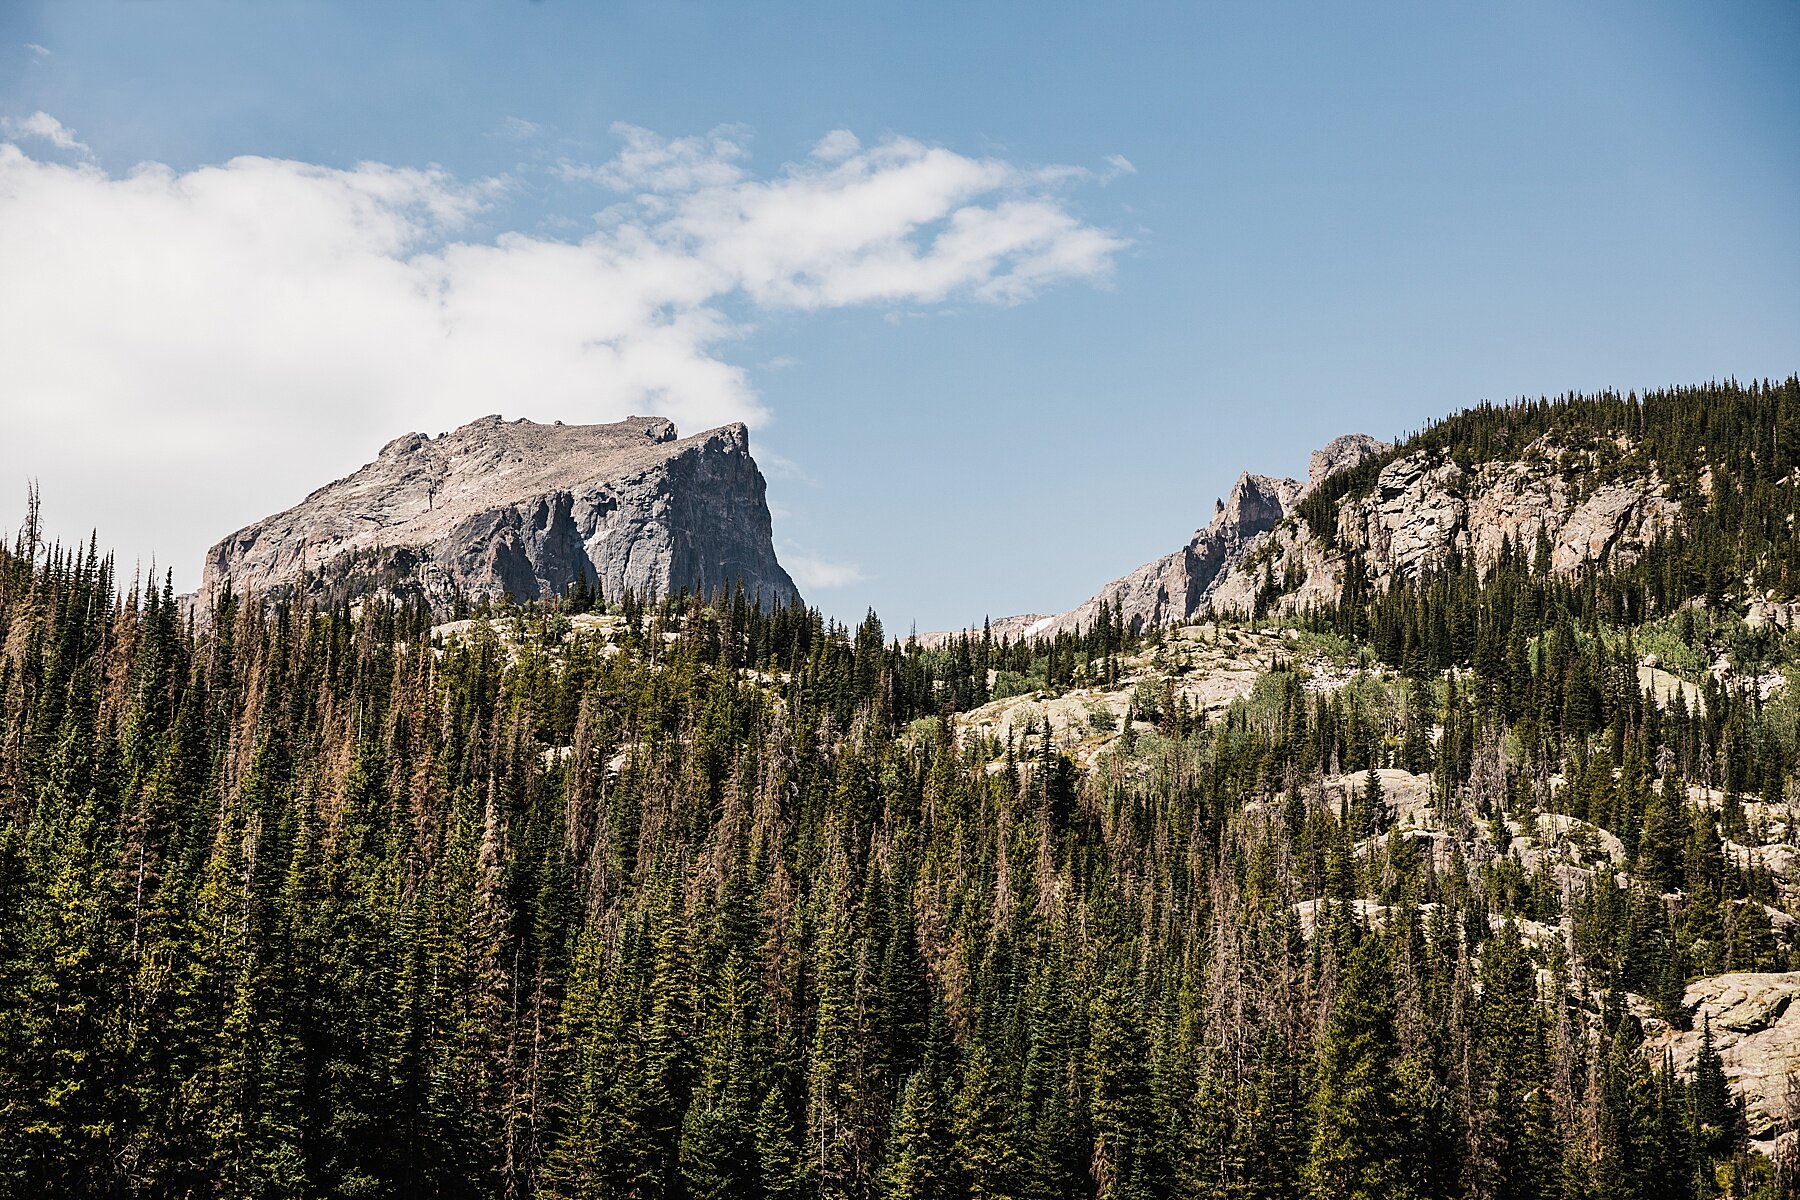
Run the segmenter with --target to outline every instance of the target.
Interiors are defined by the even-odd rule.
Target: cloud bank
[[[209,540],[298,498],[406,428],[437,432],[490,412],[586,422],[657,412],[690,430],[769,415],[747,376],[724,352],[758,312],[1020,301],[1057,282],[1104,277],[1123,242],[1072,212],[1059,180],[1044,172],[894,137],[867,147],[847,130],[828,133],[808,156],[761,177],[752,172],[743,130],[674,139],[619,126],[620,151],[603,164],[559,163],[557,175],[595,189],[602,212],[586,235],[563,240],[517,231],[477,239],[473,223],[497,210],[520,180],[456,178],[439,170],[367,162],[348,170],[250,155],[184,172],[150,162],[116,174],[86,157],[34,157],[21,143],[85,150],[52,115],[6,121],[0,163],[0,399],[9,435],[0,449],[0,502],[30,474],[44,478],[49,516],[97,524],[120,544],[160,548],[181,574]],[[161,507],[130,509],[128,496],[174,492]]]

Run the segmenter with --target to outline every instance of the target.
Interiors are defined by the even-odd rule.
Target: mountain
[[[289,508],[222,539],[208,553],[201,590],[203,603],[217,599],[227,582],[238,593],[281,593],[300,587],[316,598],[346,598],[382,591],[425,601],[440,617],[483,600],[533,600],[559,594],[580,582],[598,583],[604,595],[664,596],[684,589],[708,594],[741,585],[766,606],[784,605],[797,597],[796,586],[775,557],[763,477],[750,454],[747,429],[736,423],[683,439],[666,419],[636,417],[606,425],[549,425],[489,416],[437,437],[410,432],[387,443],[374,461]]]
[[[1137,630],[1215,615],[1296,615],[1338,602],[1347,584],[1379,592],[1465,560],[1484,572],[1509,551],[1531,556],[1549,574],[1570,578],[1590,569],[1629,566],[1658,539],[1681,526],[1686,502],[1698,512],[1729,483],[1700,439],[1677,447],[1624,421],[1599,430],[1568,425],[1567,414],[1588,408],[1544,403],[1473,408],[1396,447],[1359,433],[1340,437],[1314,453],[1307,481],[1245,473],[1186,546],[1114,580],[1085,602],[1062,614],[994,620],[990,628],[1016,636],[1050,637],[1091,627],[1104,616]],[[1499,440],[1483,441],[1470,433],[1496,421],[1505,429]],[[951,634],[928,634],[921,644],[942,644]]]
[[[1428,444],[1368,456],[1322,491],[1309,513],[1270,528],[1257,552],[1239,556],[1208,596],[1216,611],[1257,615],[1271,607],[1290,614],[1338,600],[1350,565],[1367,577],[1361,582],[1380,591],[1399,581],[1412,581],[1463,558],[1485,571],[1509,548],[1540,556],[1548,572],[1569,577],[1591,566],[1626,566],[1660,534],[1676,527],[1682,511],[1659,464],[1641,440],[1625,433],[1595,440],[1551,429],[1535,436],[1512,453],[1476,461]]]
[[[1105,605],[1130,628],[1140,629],[1186,620],[1210,611],[1215,591],[1260,539],[1293,513],[1300,501],[1325,480],[1391,448],[1366,434],[1351,434],[1339,437],[1313,453],[1308,481],[1242,473],[1226,499],[1215,501],[1213,520],[1194,534],[1188,544],[1113,581],[1083,603],[1061,614],[999,618],[988,626],[994,636],[1051,636],[1093,626]],[[922,634],[922,644],[939,644],[952,634]]]

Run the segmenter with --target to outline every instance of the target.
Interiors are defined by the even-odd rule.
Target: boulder
[[[1693,1010],[1692,1029],[1685,1031],[1665,1030],[1647,1041],[1647,1051],[1659,1055],[1667,1050],[1678,1070],[1690,1075],[1702,1044],[1704,1022],[1710,1020],[1713,1039],[1727,1078],[1736,1094],[1742,1097],[1750,1136],[1766,1148],[1799,1115],[1790,1111],[1792,1089],[1800,1085],[1800,1007],[1793,1002],[1800,993],[1800,972],[1768,973],[1735,972],[1695,980],[1687,988],[1683,1002]]]

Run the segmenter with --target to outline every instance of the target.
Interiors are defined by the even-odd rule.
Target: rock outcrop
[[[215,600],[228,581],[238,594],[277,594],[299,590],[317,599],[354,598],[378,592],[426,602],[440,616],[449,616],[458,604],[501,599],[531,600],[561,593],[581,579],[598,583],[606,595],[660,596],[684,589],[709,594],[741,585],[767,607],[795,599],[796,588],[774,553],[764,480],[750,454],[746,427],[733,424],[683,439],[667,419],[640,417],[605,425],[547,425],[492,416],[436,437],[411,432],[388,443],[373,462],[289,508],[222,539],[208,553],[200,594],[203,605]]]
[[[1211,720],[1252,695],[1259,681],[1281,662],[1305,672],[1304,689],[1317,694],[1333,693],[1357,679],[1380,678],[1380,668],[1351,668],[1323,658],[1306,646],[1298,630],[1191,624],[1177,627],[1160,647],[1142,647],[1115,660],[1116,676],[1062,689],[1014,690],[1027,680],[991,668],[988,683],[994,697],[984,704],[952,715],[952,729],[964,751],[986,747],[990,774],[1008,768],[1007,746],[1017,753],[1010,765],[1026,767],[1047,738],[1084,769],[1096,767],[1104,756],[1119,750],[1128,725],[1134,735],[1157,735],[1162,719],[1183,710],[1192,717]],[[1394,780],[1413,779],[1401,772],[1383,772],[1383,779],[1394,784],[1389,800],[1403,813],[1409,796],[1421,796],[1420,805],[1429,805],[1429,778],[1408,789]]]
[[[1313,455],[1307,482],[1245,473],[1186,546],[1118,578],[1079,606],[1050,618],[1003,618],[992,626],[1021,637],[1047,636],[1093,625],[1105,603],[1136,629],[1218,615],[1297,613],[1338,600],[1352,550],[1377,591],[1398,579],[1410,580],[1461,555],[1485,569],[1509,545],[1528,557],[1546,551],[1550,571],[1573,575],[1589,563],[1622,565],[1633,560],[1660,532],[1675,525],[1682,510],[1654,471],[1621,477],[1615,465],[1635,448],[1626,439],[1578,450],[1545,436],[1514,457],[1465,465],[1427,449],[1403,454],[1365,434],[1338,437]],[[1325,480],[1386,455],[1373,479],[1337,498],[1333,527],[1318,532],[1295,511]],[[1761,623],[1787,627],[1800,619],[1783,607],[1767,603],[1753,613]],[[922,642],[943,641],[954,634],[923,634]]]
[[[1667,1049],[1677,1069],[1690,1076],[1700,1051],[1707,1022],[1725,1074],[1735,1093],[1743,1098],[1747,1131],[1753,1143],[1767,1151],[1781,1133],[1792,1129],[1800,1114],[1793,1106],[1800,1100],[1800,1006],[1793,1003],[1800,994],[1800,972],[1768,973],[1735,972],[1696,980],[1689,984],[1682,1002],[1692,1011],[1692,1028],[1686,1031],[1667,1030],[1647,1042],[1646,1050],[1657,1055]]]
[[[1357,433],[1339,436],[1322,448],[1314,451],[1311,457],[1307,489],[1311,490],[1332,476],[1356,466],[1367,459],[1384,453],[1390,446],[1366,434]]]
[[[1115,607],[1127,624],[1139,628],[1185,620],[1208,611],[1218,585],[1243,561],[1247,551],[1292,514],[1296,505],[1326,478],[1387,450],[1389,446],[1365,434],[1342,435],[1312,454],[1308,481],[1242,473],[1226,499],[1215,501],[1213,519],[1181,549],[1145,565],[1116,580],[1075,608],[1049,618],[1033,618],[1028,624],[1017,618],[1004,618],[991,623],[996,635],[1002,630],[1024,636],[1048,636],[1092,625],[1103,602]],[[921,641],[938,643],[954,634],[923,634]]]
[[[1492,564],[1506,542],[1531,554],[1541,531],[1550,543],[1550,568],[1557,573],[1575,573],[1587,562],[1627,557],[1641,550],[1658,529],[1672,523],[1680,511],[1655,479],[1605,483],[1583,492],[1587,464],[1566,459],[1552,443],[1541,442],[1523,460],[1482,463],[1467,471],[1452,461],[1438,461],[1424,450],[1398,458],[1382,469],[1370,495],[1346,497],[1339,505],[1337,538],[1341,544],[1362,548],[1377,585],[1396,575],[1411,578],[1457,553],[1473,554],[1480,565]]]
[[[1351,435],[1316,453],[1308,485],[1281,491],[1281,513],[1268,520],[1271,509],[1257,509],[1257,519],[1219,519],[1192,542],[1188,554],[1201,545],[1223,543],[1223,554],[1198,560],[1200,570],[1170,571],[1175,559],[1164,559],[1111,585],[1102,595],[1119,599],[1129,620],[1150,623],[1189,618],[1205,612],[1248,614],[1264,606],[1291,614],[1336,600],[1342,589],[1347,550],[1357,551],[1372,586],[1382,590],[1397,578],[1411,580],[1457,556],[1471,556],[1482,569],[1493,563],[1508,544],[1527,556],[1547,548],[1550,571],[1573,575],[1589,563],[1627,564],[1680,516],[1680,508],[1656,476],[1605,480],[1589,457],[1543,438],[1517,459],[1484,462],[1468,468],[1424,450],[1403,455],[1383,465],[1370,488],[1340,497],[1330,546],[1305,521],[1290,519],[1296,504],[1326,479],[1390,449],[1364,435]],[[1175,577],[1190,582],[1185,602],[1144,603],[1145,585]],[[1069,615],[1092,620],[1099,597]]]

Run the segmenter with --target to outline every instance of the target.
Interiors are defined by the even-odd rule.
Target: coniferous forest
[[[226,599],[195,613],[162,581],[121,578],[99,546],[44,545],[35,504],[0,559],[0,1194],[18,1196],[880,1197],[902,1200],[1257,1197],[1686,1198],[1794,1196],[1791,1140],[1755,1149],[1710,1037],[1690,1069],[1655,1051],[1655,1033],[1692,1025],[1683,989],[1705,975],[1798,968],[1791,895],[1739,845],[1795,837],[1769,826],[1796,798],[1800,704],[1705,671],[1719,653],[1760,679],[1791,662],[1788,633],[1743,622],[1746,598],[1800,591],[1800,381],[1482,407],[1432,426],[1407,445],[1474,462],[1519,451],[1546,433],[1619,445],[1618,477],[1655,465],[1684,518],[1635,562],[1556,576],[1530,544],[1377,590],[1351,558],[1339,602],[1285,620],[1290,655],[1218,712],[1140,686],[1120,737],[1084,765],[1052,736],[958,737],[959,715],[1005,696],[1115,685],[1172,660],[1172,631],[1129,628],[1108,611],[1082,632],[1030,643],[971,634],[930,645],[733,597],[596,597],[487,609],[447,631],[421,609]],[[1588,872],[1583,887],[1505,853],[1510,827],[1558,818],[1618,840],[1622,869]],[[1374,766],[1427,779],[1443,853],[1398,833]],[[1329,503],[1371,483],[1379,462],[1330,480],[1301,515],[1326,536]],[[1650,645],[1695,688],[1664,699],[1639,684],[1638,662]],[[1310,687],[1304,647],[1347,663],[1344,687]],[[1361,771],[1342,804],[1323,782]]]

